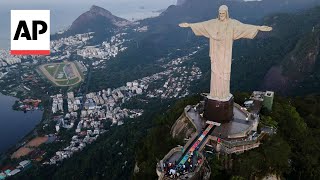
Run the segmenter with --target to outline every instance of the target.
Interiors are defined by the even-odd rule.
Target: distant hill
[[[266,75],[262,86],[266,89],[272,89],[290,95],[299,95],[317,92],[320,87],[320,54],[319,56],[320,48],[320,7],[315,8],[305,12],[289,16],[284,16],[278,20],[274,20],[274,25],[279,27],[279,31],[274,33],[281,35],[285,33],[288,34],[284,37],[291,40],[285,40],[288,44],[292,44],[292,48],[286,52],[286,54],[279,63],[271,67]]]
[[[95,39],[103,38],[101,39],[103,39],[111,34],[114,30],[130,24],[131,22],[125,19],[118,17],[114,15],[109,11],[101,7],[93,5],[90,9],[90,10],[82,14],[74,21],[69,29],[61,35],[56,35],[58,38],[78,34],[90,32],[95,32]]]
[[[319,53],[320,49],[320,31],[315,29],[315,32],[311,32],[304,35],[299,40],[296,45],[294,49],[288,53],[280,65],[276,65],[271,68],[265,76],[265,80],[263,86],[266,89],[273,89],[280,92],[284,93],[295,94],[305,94],[312,93],[316,91],[320,88],[320,57]]]
[[[232,86],[234,90],[252,90],[256,89],[267,90],[273,90],[279,93],[292,96],[297,95],[303,95],[318,92],[320,79],[319,44],[320,10],[320,6],[297,13],[281,13],[266,17],[261,24],[266,24],[272,26],[274,30],[269,33],[259,33],[257,38],[252,41],[247,41],[243,40],[235,43],[234,52],[234,59],[237,60],[233,62]],[[252,67],[254,64],[254,70]]]
[[[93,32],[99,31],[104,28],[106,29],[110,28],[119,27],[127,25],[129,21],[119,17],[113,15],[112,13],[105,9],[94,5],[90,8],[90,10],[80,15],[72,24],[69,30],[75,33],[84,33],[90,31],[95,31]]]

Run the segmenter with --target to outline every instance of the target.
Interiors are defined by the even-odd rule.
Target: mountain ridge
[[[305,0],[302,2],[298,0],[291,0],[290,2],[286,0],[274,0],[252,1],[244,2],[246,1],[226,0],[188,0],[178,6],[173,5],[168,7],[167,10],[162,13],[161,16],[147,20],[148,21],[154,21],[160,23],[160,25],[167,24],[176,24],[182,21],[187,21],[191,22],[202,21],[214,18],[216,18],[218,14],[218,7],[224,4],[229,7],[230,17],[236,17],[237,20],[244,21],[253,22],[264,17],[269,14],[277,13],[282,12],[291,12],[308,8],[313,7],[320,4],[320,0]]]
[[[85,23],[89,23],[86,21],[94,20],[92,19],[99,17],[97,16],[101,16],[103,17],[107,20],[111,21],[112,24],[119,27],[124,26],[129,22],[129,21],[123,18],[118,17],[114,15],[109,11],[101,7],[94,5],[92,5],[89,11],[86,12],[80,15],[72,24],[70,28],[71,30],[74,29],[78,28],[78,26],[80,26]]]
[[[290,42],[294,46],[286,53],[281,62],[272,66],[266,74],[263,81],[262,86],[263,89],[273,89],[282,93],[291,95],[298,94],[313,93],[320,85],[316,82],[320,80],[320,65],[319,61],[320,57],[319,53],[320,51],[320,7],[316,7],[298,15],[292,15],[292,20],[286,28],[281,25],[283,29],[278,34],[286,39],[289,44],[289,40],[296,39],[294,43]],[[287,35],[280,35],[285,32],[285,30]]]
[[[59,39],[57,38],[72,36],[76,34],[79,34],[91,32],[95,32],[95,38],[94,36],[95,41],[100,41],[111,35],[114,30],[121,28],[128,25],[132,23],[131,21],[119,17],[114,15],[109,11],[101,7],[94,5],[92,5],[90,9],[87,11],[78,16],[72,23],[69,29],[64,32],[61,34],[55,34],[52,39]]]

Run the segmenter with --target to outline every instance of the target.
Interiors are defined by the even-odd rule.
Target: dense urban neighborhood
[[[144,109],[131,109],[123,108],[127,102],[134,98],[144,99],[144,103],[148,103],[148,99],[161,98],[159,99],[181,98],[190,94],[189,88],[192,82],[200,79],[202,75],[200,68],[194,62],[192,66],[186,64],[198,51],[201,47],[197,47],[195,51],[185,56],[173,59],[163,58],[158,60],[158,66],[165,70],[130,82],[126,82],[123,86],[116,88],[109,88],[103,89],[97,92],[91,92],[84,94],[78,91],[71,91],[61,94],[49,94],[49,99],[50,105],[43,107],[51,111],[41,125],[42,129],[53,128],[48,130],[49,134],[44,134],[45,139],[39,140],[43,137],[36,137],[29,141],[38,141],[38,144],[33,146],[23,146],[29,142],[25,142],[11,156],[12,159],[17,158],[23,158],[32,165],[32,161],[40,162],[44,165],[56,164],[70,157],[95,141],[101,135],[108,131],[108,126],[120,126],[130,119],[134,119],[143,115]],[[110,41],[104,41],[101,45],[95,46],[90,46],[86,44],[94,35],[94,33],[85,33],[56,40],[51,42],[52,55],[44,58],[39,56],[29,57],[28,56],[20,57],[11,56],[8,51],[2,49],[2,71],[0,83],[7,83],[6,79],[10,79],[14,76],[16,71],[21,70],[20,67],[29,66],[35,67],[39,66],[44,67],[40,71],[34,72],[30,72],[29,68],[25,68],[27,72],[21,71],[22,74],[32,73],[33,74],[30,78],[37,76],[40,82],[44,80],[53,83],[60,81],[66,78],[74,76],[72,70],[64,70],[72,54],[77,55],[81,59],[74,61],[80,72],[84,74],[84,78],[87,78],[89,69],[93,66],[93,69],[101,63],[110,60],[127,49],[124,45],[128,40],[125,39],[126,33],[120,33],[110,38]],[[41,144],[51,144],[60,141],[70,141],[62,146],[50,157],[43,159],[46,155],[45,151],[39,149]],[[2,89],[3,93],[8,93],[14,95],[18,94],[19,87],[23,86],[23,91],[27,94],[31,90],[32,86],[25,84],[18,85],[14,82],[6,89]],[[16,170],[8,169],[4,170],[2,177],[12,176],[24,170],[19,165]],[[69,139],[61,139],[60,137],[65,133],[62,129],[72,132]],[[148,30],[147,27],[139,27],[133,31],[142,33]],[[29,110],[36,110],[30,106]],[[21,100],[26,104],[27,100]],[[51,76],[56,80],[52,81]],[[23,77],[16,77],[23,80]],[[36,86],[37,80],[33,85]],[[65,74],[59,75],[60,72]],[[34,107],[38,107],[37,103]],[[32,157],[31,159],[24,157]],[[49,124],[56,124],[53,126]]]

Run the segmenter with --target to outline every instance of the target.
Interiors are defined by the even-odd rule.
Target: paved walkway
[[[235,118],[240,119],[246,120],[246,114],[244,113],[239,109],[235,107],[233,108],[234,116]]]
[[[191,147],[186,150],[183,157],[179,163],[179,165],[184,165],[192,154],[196,151],[198,151],[198,149],[206,139],[207,135],[209,134],[211,130],[211,129],[215,126],[211,124],[209,125],[208,125],[206,129],[200,134],[199,135],[197,140],[195,141],[194,142],[191,146]]]
[[[167,161],[170,163],[174,163],[179,160],[182,155],[183,155],[182,151],[177,151],[179,152],[176,152],[173,154],[172,155]]]
[[[191,109],[187,112],[189,116],[190,117],[191,117],[197,128],[198,133],[199,132],[203,130],[201,129],[205,126],[203,124],[204,120],[202,120],[200,114],[199,116],[199,112],[195,111],[194,108],[189,108]]]

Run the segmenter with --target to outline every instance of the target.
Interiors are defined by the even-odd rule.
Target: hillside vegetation
[[[222,162],[213,157],[209,157],[209,164],[212,170],[211,179],[229,179],[232,177],[237,177],[243,179],[251,179],[255,177],[263,177],[270,174],[275,174],[280,177],[288,179],[317,179],[320,175],[320,154],[318,153],[320,146],[320,133],[319,129],[320,125],[320,95],[312,95],[314,96],[298,97],[289,99],[278,97],[275,100],[272,113],[263,112],[263,119],[276,122],[278,130],[276,135],[265,139],[260,147],[240,155],[232,155],[233,165],[232,169],[225,170],[222,166]],[[139,147],[136,156],[137,163],[140,169],[139,173],[134,175],[134,179],[154,179],[157,177],[155,172],[156,162],[163,158],[169,150],[177,145],[169,134],[170,129],[178,115],[177,112],[182,112],[186,103],[196,103],[196,98],[193,97],[182,100],[178,103],[165,114],[155,119],[155,124],[143,141],[143,145]]]

